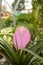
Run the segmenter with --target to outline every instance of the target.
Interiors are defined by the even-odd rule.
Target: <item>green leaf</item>
[[[41,59],[39,60],[43,60],[43,58],[38,55],[32,51],[28,49],[23,49],[23,50],[28,52],[29,53],[30,53],[35,56],[35,57]]]
[[[39,51],[41,46],[42,48],[43,44],[43,40],[38,40],[40,41],[36,41],[38,42],[30,48],[31,51],[35,53],[38,53],[38,49]],[[34,56],[30,53],[27,53],[22,61],[23,64],[25,65],[29,63]]]
[[[16,64],[17,62],[18,64],[18,59],[16,54],[12,47],[4,40],[3,41],[0,37],[0,47],[4,50],[8,57],[12,62]]]

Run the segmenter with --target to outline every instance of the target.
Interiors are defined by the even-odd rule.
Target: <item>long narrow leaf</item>
[[[29,53],[30,53],[35,56],[35,57],[41,59],[39,60],[43,60],[43,58],[38,55],[32,51],[28,49],[23,49],[23,50],[28,52]]]
[[[35,53],[37,53],[38,48],[40,50],[39,48],[42,47],[43,43],[43,40],[41,40],[37,41],[37,44],[33,45],[32,48],[29,49]],[[25,56],[24,60],[22,60],[22,63],[26,65],[29,61],[30,62],[33,57],[33,55],[29,53]],[[26,61],[27,61],[27,62],[26,63]]]
[[[18,63],[17,55],[16,54],[13,49],[14,48],[11,48],[9,44],[5,41],[1,39],[0,40],[0,44],[3,48],[3,49],[11,59],[14,59],[12,60],[16,63],[17,62]]]

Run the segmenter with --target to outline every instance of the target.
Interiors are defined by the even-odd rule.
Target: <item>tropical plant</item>
[[[1,51],[3,50],[5,55],[6,54],[7,58],[9,61],[11,65],[39,65],[40,64],[41,65],[42,62],[43,62],[43,58],[41,56],[39,56],[40,53],[39,53],[40,48],[43,46],[43,40],[39,40],[39,41],[37,41],[37,44],[33,45],[30,48],[28,47],[28,49],[26,48],[25,49],[22,49],[22,54],[21,51],[18,50],[14,50],[14,48],[10,46],[6,41],[0,38],[0,48],[2,48],[0,49]],[[3,49],[1,50],[1,49]],[[36,41],[35,41],[36,42]],[[21,53],[21,54],[20,54]]]
[[[10,27],[12,28],[10,28],[9,25],[12,26],[12,18],[9,18],[5,20],[3,20],[3,27],[9,27],[9,28],[5,28],[1,30],[0,31],[0,64],[3,65],[43,65],[43,1],[41,0],[32,0],[32,2],[33,8],[32,13],[28,14],[20,14],[20,15],[16,17],[17,25],[18,26],[19,25],[23,25],[29,28],[29,29],[31,33],[31,38],[32,38],[28,45],[24,48],[20,50],[17,49],[19,48],[16,49],[13,43],[13,38],[12,40],[13,34],[15,32],[15,28]],[[17,8],[14,9],[17,10]],[[4,61],[3,59],[4,57]],[[14,17],[15,19],[15,16]],[[14,23],[13,24],[14,26]]]
[[[3,63],[6,63],[7,62],[7,65],[9,64],[10,65],[11,64],[11,65],[42,65],[43,64],[43,38],[40,37],[40,38],[37,39],[35,40],[34,38],[34,41],[32,40],[30,42],[25,48],[22,48],[21,50],[17,48],[15,48],[14,44],[12,44],[12,46],[5,40],[1,38],[0,38],[0,52],[1,52],[1,54],[4,54],[5,57],[6,57],[7,61],[4,61]],[[35,38],[37,38],[37,36]],[[18,43],[17,43],[18,44]],[[25,44],[25,43],[24,43]],[[17,46],[16,47],[17,47]],[[7,61],[8,61],[8,62]],[[1,62],[2,63],[2,62]]]
[[[0,38],[3,38],[5,40],[9,43],[10,43],[11,46],[13,42],[12,43],[12,38],[14,31],[15,33],[15,28],[11,27],[7,27],[5,28],[4,28],[0,30]]]

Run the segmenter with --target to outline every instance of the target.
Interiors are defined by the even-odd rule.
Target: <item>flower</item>
[[[31,36],[30,32],[26,27],[22,26],[21,26],[17,28],[14,34],[13,39],[14,44],[17,49],[17,46],[19,50],[25,48],[28,43],[29,41],[30,43]]]

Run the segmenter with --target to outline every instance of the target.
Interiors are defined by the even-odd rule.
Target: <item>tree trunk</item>
[[[13,17],[13,25],[15,28],[16,24],[16,11],[18,7],[18,3],[19,4],[21,0],[18,0],[14,8],[13,13],[14,14]]]

